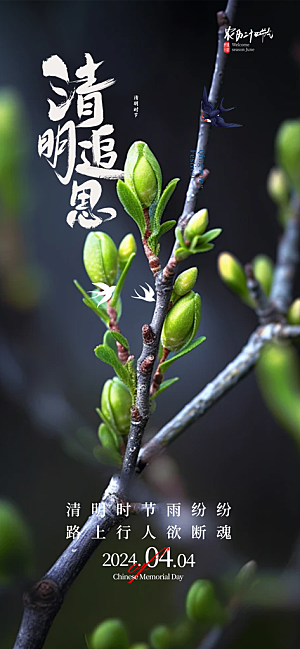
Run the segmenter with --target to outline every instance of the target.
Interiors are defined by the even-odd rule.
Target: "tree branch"
[[[149,344],[143,338],[143,348],[137,364],[137,392],[136,405],[133,409],[129,436],[121,472],[120,485],[122,492],[126,494],[131,479],[134,474],[143,434],[150,415],[150,396],[151,380],[155,361],[158,353],[160,336],[164,320],[166,316],[174,281],[174,275],[177,264],[174,254],[176,247],[176,242],[165,270],[156,273],[156,304],[152,320],[149,326],[153,333],[153,339]],[[227,25],[233,22],[238,0],[228,0],[225,12],[218,12],[217,19],[219,28],[218,33],[218,44],[213,76],[208,100],[215,104],[218,99],[223,78],[227,59],[224,50],[224,32]],[[194,167],[187,192],[183,212],[178,221],[178,225],[184,227],[194,212],[200,186],[199,179],[193,178],[197,171],[196,164],[197,156],[202,150],[203,156],[203,166],[208,143],[211,125],[203,121],[200,114],[200,122]]]
[[[39,582],[35,584],[24,596],[24,614],[14,647],[14,649],[42,649],[43,645],[53,621],[61,606],[65,595],[72,584],[95,550],[100,545],[101,540],[97,538],[97,526],[104,531],[104,537],[123,517],[116,516],[116,506],[119,501],[119,478],[113,476],[101,502],[105,502],[105,517],[101,518],[95,513],[86,522],[79,535],[66,549],[55,563]]]
[[[207,410],[247,374],[252,369],[259,357],[262,348],[268,343],[280,339],[294,338],[300,336],[300,326],[288,326],[274,323],[259,328],[251,335],[247,344],[234,360],[210,383],[147,443],[140,451],[136,470],[139,474],[145,467],[150,462],[191,425],[208,411]]]
[[[75,579],[101,542],[98,533],[100,525],[104,535],[108,533],[112,527],[123,519],[116,514],[116,506],[122,499],[136,468],[136,463],[143,433],[149,417],[149,396],[153,366],[157,356],[162,325],[167,311],[173,284],[176,261],[172,255],[164,272],[160,271],[156,277],[157,300],[151,324],[143,326],[143,347],[137,368],[138,380],[136,405],[132,407],[131,426],[120,479],[116,476],[112,479],[103,497],[106,507],[105,517],[99,520],[97,514],[92,515],[81,530],[77,539],[72,542],[42,579],[33,586],[24,596],[24,613],[14,649],[42,649],[43,645],[54,619],[62,604],[65,595]],[[213,103],[217,102],[223,77],[226,60],[223,50],[223,38],[225,26],[233,21],[237,0],[228,0],[226,14],[221,11],[218,15],[218,46],[214,72],[209,96],[209,100]],[[183,227],[194,211],[200,185],[198,177],[190,181],[183,212],[178,223]],[[197,151],[203,150],[203,160],[207,150],[210,128],[209,124],[201,122],[198,136]],[[116,170],[114,178],[122,177],[122,172]],[[205,169],[202,177],[207,178],[209,172]]]

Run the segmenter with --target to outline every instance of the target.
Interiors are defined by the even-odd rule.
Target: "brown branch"
[[[158,366],[154,375],[151,387],[150,393],[151,397],[159,388],[163,380],[163,374],[161,371],[161,365],[167,358],[170,352],[167,348],[163,347],[163,351],[162,356],[159,362]]]
[[[116,332],[121,333],[117,321],[117,312],[115,308],[111,307],[109,301],[107,304],[107,312],[110,318],[109,325],[109,329]],[[129,357],[129,352],[120,342],[116,341],[118,353],[118,357],[120,361],[121,361],[123,365],[128,361]]]

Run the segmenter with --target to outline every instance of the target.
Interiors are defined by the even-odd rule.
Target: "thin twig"
[[[178,226],[183,230],[189,220],[195,212],[197,199],[200,188],[197,160],[199,159],[200,153],[204,165],[205,158],[207,151],[211,128],[211,124],[203,121],[201,116],[202,108],[200,112],[199,131],[193,169],[190,180],[187,192],[183,210],[178,222]],[[212,81],[209,92],[208,101],[215,106],[219,100],[221,87],[223,80],[225,67],[227,59],[227,55],[224,51],[224,39],[225,27],[233,24],[234,19],[237,7],[237,0],[228,0],[225,12],[219,12],[217,15],[218,24],[219,28],[218,33],[218,45]],[[209,174],[208,170],[204,168],[203,177],[203,184]],[[176,242],[171,257],[171,264],[175,260],[174,254],[177,246]],[[164,272],[167,277],[169,267],[169,262]],[[169,270],[173,269],[171,265]]]
[[[275,323],[258,328],[251,336],[247,344],[234,360],[210,383],[150,440],[140,451],[136,470],[139,474],[144,468],[148,464],[193,423],[206,413],[208,409],[246,375],[253,367],[258,359],[262,349],[266,344],[274,340],[300,337],[300,326],[288,326]]]
[[[252,264],[247,264],[245,267],[245,271],[247,279],[247,287],[250,295],[255,305],[255,311],[258,317],[259,324],[264,325],[277,322],[284,322],[281,315],[274,304],[269,300],[261,286],[260,282],[256,278],[254,274]]]

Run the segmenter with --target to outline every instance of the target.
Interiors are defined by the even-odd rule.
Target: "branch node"
[[[62,595],[57,583],[50,579],[46,578],[39,581],[32,586],[29,591],[25,592],[23,597],[24,607],[32,609],[56,609],[61,603],[63,599]]]
[[[227,16],[225,12],[224,11],[221,11],[217,12],[217,22],[219,29],[222,29],[229,26],[229,21]]]
[[[134,404],[131,408],[131,417],[133,421],[137,422],[141,420],[141,416],[138,407],[135,405]]]
[[[140,367],[140,371],[144,374],[146,374],[152,370],[155,359],[155,355],[151,354],[147,356],[141,364]]]
[[[150,344],[154,341],[156,337],[150,325],[146,324],[144,326],[143,324],[142,331],[143,339],[145,344]]]
[[[171,256],[171,257],[163,271],[163,281],[166,282],[168,281],[174,276],[177,264],[177,262],[174,256]]]

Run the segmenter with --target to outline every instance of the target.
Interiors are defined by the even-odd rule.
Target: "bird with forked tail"
[[[206,87],[204,87],[202,102],[201,119],[205,122],[211,123],[212,126],[227,128],[238,127],[243,126],[243,125],[232,123],[226,123],[219,113],[227,112],[233,110],[234,108],[225,109],[222,105],[223,99],[221,101],[218,107],[214,109],[212,104],[208,101]]]

